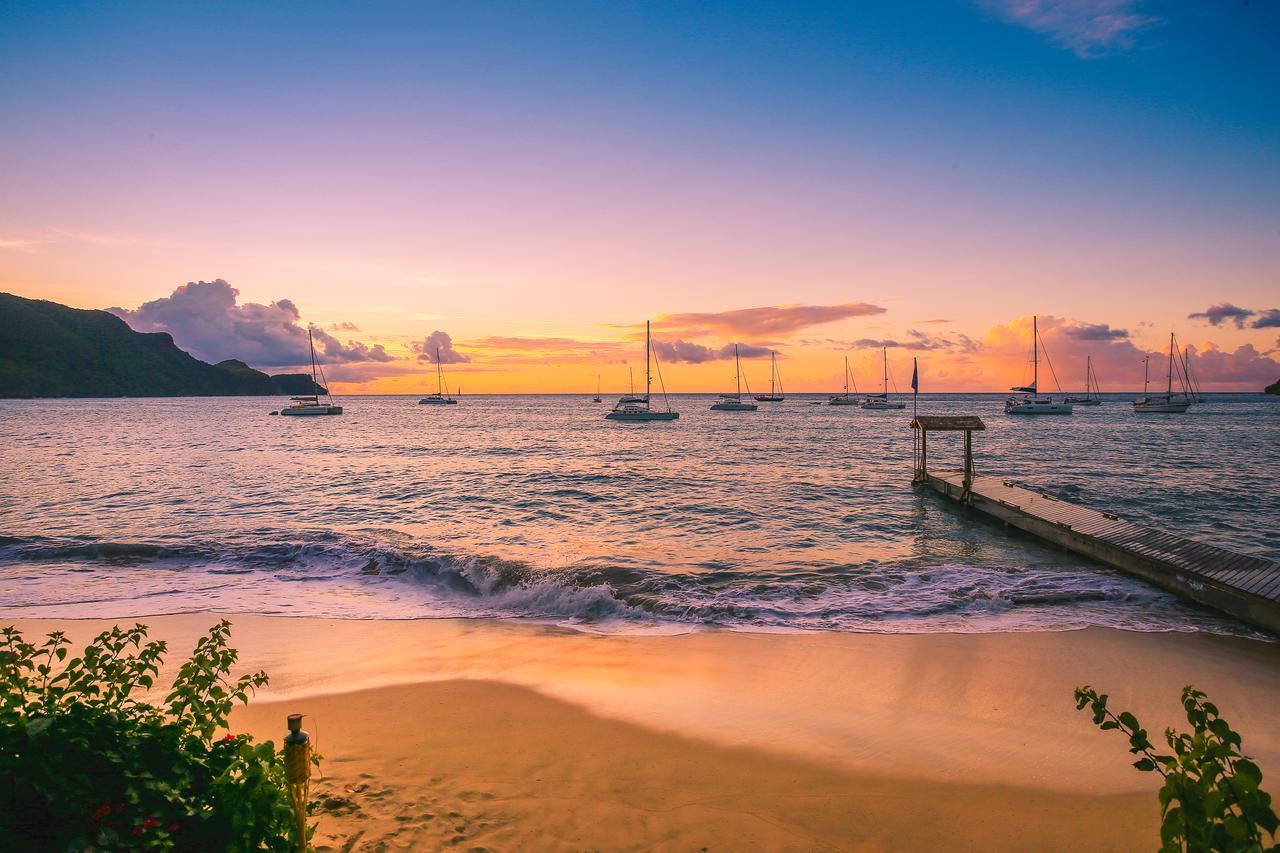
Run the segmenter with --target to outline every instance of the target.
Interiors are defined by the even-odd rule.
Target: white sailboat
[[[328,403],[320,403],[320,394],[296,396],[291,397],[292,402],[290,406],[281,409],[279,415],[287,416],[339,415],[343,413],[343,407],[333,405],[332,395],[328,391],[326,379],[324,385],[317,381],[317,371],[319,371],[320,380],[324,380],[322,368],[319,368],[316,358],[312,331],[309,326],[308,331],[313,389],[324,388],[324,394],[328,399]]]
[[[680,413],[672,411],[666,398],[665,387],[663,387],[663,396],[667,406],[665,411],[654,410],[651,406],[651,376],[650,361],[652,352],[650,330],[650,322],[646,320],[646,349],[645,394],[644,398],[628,397],[622,398],[609,413],[605,415],[606,419],[621,421],[668,421],[677,419]],[[661,376],[659,367],[659,376],[661,385]]]
[[[1072,411],[1072,404],[1066,399],[1056,400],[1050,395],[1041,395],[1038,390],[1039,341],[1038,330],[1038,317],[1033,315],[1033,381],[1031,385],[1015,387],[1010,390],[1023,393],[1023,397],[1011,397],[1006,400],[1004,410],[1006,414],[1027,415],[1052,414],[1071,415]]]
[[[1171,332],[1166,394],[1152,396],[1149,392],[1149,355],[1144,360],[1144,397],[1133,402],[1134,413],[1185,413],[1193,401],[1185,388],[1182,394],[1172,393],[1172,380],[1175,351],[1175,338]]]
[[[776,352],[771,351],[770,378],[770,391],[766,396],[765,394],[755,395],[754,400],[761,402],[780,402],[784,400],[784,394],[780,374],[777,370],[776,365]]]
[[[600,389],[600,376],[598,373],[597,378],[597,392],[593,399],[593,402],[598,403],[602,402],[602,399]]]
[[[887,348],[882,348],[884,375],[883,392],[879,394],[868,394],[861,405],[862,409],[875,410],[900,410],[905,409],[905,402],[890,400],[888,396],[889,378],[887,364]]]
[[[756,411],[759,407],[754,403],[742,400],[742,381],[738,348],[736,342],[734,346],[735,354],[735,374],[736,390],[734,394],[722,394],[717,402],[711,405],[711,409],[717,411]]]
[[[634,379],[633,368],[629,364],[628,368],[629,376],[629,393],[619,398],[618,405],[629,403],[641,403],[645,402],[647,398],[643,396],[639,396],[635,394]]]
[[[438,380],[436,393],[425,397],[419,400],[419,405],[453,405],[457,404],[457,400],[452,396],[447,394],[447,390],[443,384],[442,373],[442,369],[439,346],[436,350],[437,378]]]
[[[1086,388],[1083,396],[1067,396],[1067,402],[1082,406],[1101,406],[1100,391],[1091,363],[1091,356],[1087,356],[1086,369]]]
[[[840,395],[831,396],[828,401],[828,405],[835,406],[855,406],[859,403],[850,396],[850,388],[851,378],[848,365],[847,355],[844,360],[844,393]],[[853,392],[857,394],[856,381],[853,384]]]

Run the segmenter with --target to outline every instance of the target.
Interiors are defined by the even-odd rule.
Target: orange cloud
[[[885,308],[867,303],[851,302],[837,305],[824,306],[812,305],[790,305],[766,306],[717,312],[700,312],[659,315],[654,325],[670,336],[693,338],[706,335],[718,335],[732,337],[760,337],[772,335],[786,336],[810,327],[853,317],[869,316],[886,313]]]

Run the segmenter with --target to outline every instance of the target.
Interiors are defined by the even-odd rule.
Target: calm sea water
[[[341,418],[269,418],[279,401],[263,398],[0,401],[0,616],[122,617],[196,611],[394,618],[464,616],[543,619],[605,631],[670,631],[717,625],[743,630],[963,631],[1052,630],[1099,624],[1136,629],[1246,632],[1246,628],[1109,570],[997,529],[911,485],[911,414],[810,405],[817,397],[792,396],[752,414],[710,412],[710,396],[674,396],[681,419],[672,423],[618,424],[601,419],[609,407],[580,396],[474,397],[452,407],[423,407],[408,397],[347,397]],[[1002,414],[997,396],[956,395],[921,398],[922,413],[980,413],[990,429],[976,436],[977,468],[1135,520],[1248,553],[1280,559],[1280,399],[1216,394],[1184,416],[1134,416],[1124,396],[1068,417],[1013,419]],[[931,462],[958,467],[959,437],[930,442]]]

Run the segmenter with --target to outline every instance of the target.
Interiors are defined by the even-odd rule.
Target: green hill
[[[136,333],[121,319],[105,311],[75,309],[49,301],[28,299],[0,292],[0,397],[235,396],[325,393],[304,374],[267,375],[233,359],[214,365],[201,361],[178,348],[168,333]]]
[[[1274,395],[1280,395],[1280,380],[1277,381],[1264,389],[1264,393]]]

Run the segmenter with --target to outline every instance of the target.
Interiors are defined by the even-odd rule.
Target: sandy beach
[[[1123,739],[1097,732],[1071,702],[1072,687],[1087,682],[1110,692],[1117,707],[1132,709],[1152,732],[1180,722],[1177,692],[1187,682],[1209,691],[1265,770],[1280,766],[1280,733],[1273,713],[1280,696],[1280,646],[1207,634],[1135,633],[1101,629],[1054,633],[884,635],[699,633],[670,636],[602,636],[533,624],[479,620],[365,621],[240,616],[232,621],[243,668],[268,670],[272,685],[233,717],[233,728],[279,740],[287,713],[302,712],[323,756],[317,845],[323,850],[458,847],[462,849],[1045,849],[1141,850],[1153,847],[1158,822],[1154,779],[1131,769]],[[181,656],[215,615],[142,619]],[[25,620],[16,623],[29,634],[63,628],[78,643],[110,622]]]

